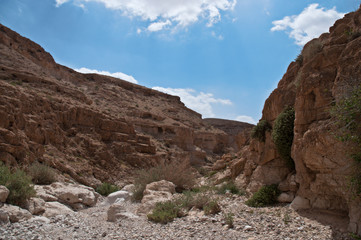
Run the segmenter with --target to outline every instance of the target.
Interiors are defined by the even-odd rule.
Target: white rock
[[[27,221],[30,222],[39,222],[49,224],[50,222],[50,221],[47,217],[41,216],[36,216]]]
[[[6,204],[0,209],[3,211],[7,213],[9,217],[10,222],[17,222],[21,220],[26,220],[31,218],[32,216],[30,212],[26,210],[16,206]]]
[[[282,193],[278,196],[277,201],[281,203],[291,203],[294,199],[295,197],[293,192],[288,192],[290,193]]]
[[[39,198],[30,198],[27,203],[26,209],[30,211],[29,212],[34,215],[41,215],[45,210],[45,201],[43,199]]]
[[[125,201],[129,200],[131,196],[129,192],[127,191],[119,190],[121,191],[114,192],[108,195],[107,199],[105,200],[110,204],[112,204],[116,202],[118,198],[119,199],[124,199]]]
[[[309,200],[299,196],[297,196],[292,202],[290,206],[295,210],[308,209],[310,208],[310,202]]]
[[[58,202],[46,202],[45,207],[45,211],[43,215],[43,216],[48,217],[52,217],[58,215],[62,215],[69,214],[73,213],[73,210],[72,210],[68,207]]]
[[[0,202],[4,203],[4,201],[5,203],[10,192],[5,186],[0,185]]]
[[[134,191],[135,187],[135,185],[134,184],[130,184],[125,186],[120,190],[124,191],[128,191],[126,192],[132,193]]]
[[[126,211],[126,209],[123,204],[114,204],[110,206],[107,212],[107,220],[111,222],[114,222],[120,219],[128,218],[133,219],[138,218],[138,216]]]
[[[248,225],[246,225],[243,230],[245,231],[249,231],[253,230],[253,227]]]

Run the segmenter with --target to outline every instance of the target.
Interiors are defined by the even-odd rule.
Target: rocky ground
[[[350,239],[348,233],[342,233],[332,227],[299,215],[287,205],[263,208],[250,208],[244,204],[246,196],[228,195],[218,195],[222,209],[221,213],[211,216],[205,216],[201,211],[192,211],[185,217],[176,219],[172,222],[165,225],[148,221],[145,216],[139,217],[135,215],[112,222],[107,222],[107,209],[110,207],[99,204],[93,207],[69,214],[55,216],[48,219],[37,218],[4,225],[0,228],[0,240],[15,239],[163,239],[277,239]],[[129,213],[135,213],[140,204],[128,202],[123,202],[124,206]],[[226,213],[233,213],[234,227],[229,229],[224,217]]]

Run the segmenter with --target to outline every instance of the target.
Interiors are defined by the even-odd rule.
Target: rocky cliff
[[[61,65],[56,64],[52,56],[39,45],[0,25],[0,160],[12,166],[25,166],[35,161],[43,162],[59,170],[62,174],[84,184],[94,186],[101,181],[115,181],[126,178],[132,174],[134,168],[151,166],[163,162],[178,160],[190,161],[194,165],[202,165],[228,151],[238,151],[247,138],[241,131],[231,134],[202,120],[201,115],[185,107],[178,97],[169,95],[115,78],[93,74],[81,74]],[[249,129],[250,125],[237,122],[242,128]]]
[[[361,84],[361,9],[348,14],[342,19],[337,21],[328,33],[322,35],[306,44],[297,60],[290,64],[287,71],[276,88],[265,102],[262,119],[274,126],[275,119],[288,105],[295,109],[294,134],[291,156],[295,164],[295,169],[290,169],[278,153],[271,136],[271,131],[265,131],[265,142],[254,139],[238,153],[238,158],[229,164],[230,172],[238,173],[237,182],[253,192],[259,189],[261,185],[272,184],[279,184],[279,189],[283,191],[283,201],[290,202],[297,196],[294,204],[301,208],[308,208],[336,213],[349,218],[349,231],[361,233],[361,205],[360,198],[354,197],[349,188],[351,176],[354,170],[354,162],[350,157],[348,144],[340,142],[335,136],[337,128],[335,121],[330,114],[330,107],[336,102],[348,95]]]

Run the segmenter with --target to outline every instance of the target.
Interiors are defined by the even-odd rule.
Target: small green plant
[[[219,205],[217,200],[213,199],[209,201],[203,206],[204,213],[207,215],[211,215],[216,214],[222,211],[221,210],[221,209]]]
[[[287,224],[291,222],[291,218],[288,212],[286,212],[283,217],[283,221],[286,225]]]
[[[294,136],[294,128],[295,112],[292,107],[286,107],[279,115],[275,121],[272,133],[272,138],[276,146],[277,150],[281,157],[281,158],[285,160],[290,168],[294,170],[294,162],[291,156],[291,149]]]
[[[266,132],[267,131],[271,131],[272,128],[270,124],[267,120],[260,120],[256,126],[254,126],[251,132],[251,137],[260,141],[265,142]]]
[[[280,193],[280,192],[277,187],[277,185],[273,184],[275,185],[270,185],[262,186],[250,199],[245,202],[246,204],[247,205],[251,207],[263,207],[274,204],[277,202],[277,198]]]
[[[335,105],[331,108],[330,113],[334,117],[337,128],[336,135],[339,140],[348,144],[349,144],[350,148],[349,156],[353,158],[355,162],[354,171],[351,177],[351,189],[357,196],[361,196],[361,85],[359,85],[346,97],[335,103]]]
[[[114,192],[119,191],[119,187],[115,185],[110,184],[110,183],[105,182],[103,183],[96,188],[96,192],[97,192],[102,195],[104,196],[108,196],[109,194]]]
[[[240,195],[244,195],[245,193],[245,192],[240,190],[235,184],[233,181],[228,181],[230,182],[225,183],[218,188],[217,191],[218,194],[225,194],[227,192],[231,192],[229,193]]]
[[[7,199],[7,203],[19,206],[24,206],[27,200],[34,196],[36,192],[35,191],[30,177],[23,171],[18,168],[13,174],[6,165],[5,167],[1,161],[0,163],[0,185],[3,185],[9,189],[10,193]]]
[[[163,202],[157,203],[155,207],[152,212],[153,213],[148,214],[147,216],[149,220],[155,222],[165,224],[174,220],[174,218],[179,217],[181,208],[174,202],[172,201],[166,201],[168,202]]]
[[[223,214],[224,220],[226,224],[229,228],[233,228],[234,226],[234,214],[230,212],[229,213],[225,213],[224,216]]]
[[[354,233],[351,233],[349,234],[351,239],[354,240],[361,240],[361,236]]]
[[[28,172],[29,175],[32,179],[33,183],[41,185],[45,185],[50,184],[56,181],[56,175],[53,169],[43,164],[41,164],[37,162],[35,162],[29,167]]]
[[[303,57],[302,53],[300,53],[295,60],[295,62],[299,64],[300,65],[304,64],[303,63]]]

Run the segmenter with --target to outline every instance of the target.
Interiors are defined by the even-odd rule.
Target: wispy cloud
[[[201,113],[203,117],[214,117],[216,116],[213,109],[213,104],[229,105],[233,105],[231,101],[227,99],[218,99],[214,97],[212,93],[205,93],[201,92],[197,93],[195,90],[191,89],[173,88],[154,87],[151,89],[157,90],[171,95],[180,96],[181,100],[187,107],[196,111],[197,112]]]
[[[117,78],[130,82],[134,83],[138,83],[138,81],[132,76],[125,74],[121,72],[109,73],[111,72],[106,71],[102,71],[85,68],[84,67],[79,69],[73,69],[76,71],[82,73],[92,73],[109,76]]]
[[[302,46],[314,38],[319,37],[323,33],[328,31],[330,26],[338,19],[343,17],[344,13],[337,12],[335,7],[328,10],[322,7],[319,7],[319,4],[315,3],[310,5],[302,11],[299,15],[287,16],[281,20],[273,21],[274,28],[273,26],[270,31],[286,31],[290,29],[292,30],[288,33],[289,37],[296,40],[295,44]]]
[[[166,26],[172,25],[175,28],[183,28],[203,19],[207,20],[207,26],[209,27],[221,20],[221,15],[222,11],[229,11],[233,10],[238,0],[156,0],[55,0],[58,7],[66,2],[72,1],[77,4],[92,2],[96,2],[104,4],[105,7],[112,10],[117,10],[130,17],[138,17],[146,21],[150,22],[148,29],[150,31],[160,31]]]
[[[237,116],[235,120],[242,122],[248,122],[246,123],[256,124],[256,122],[253,118],[249,116],[241,115],[242,116]]]

